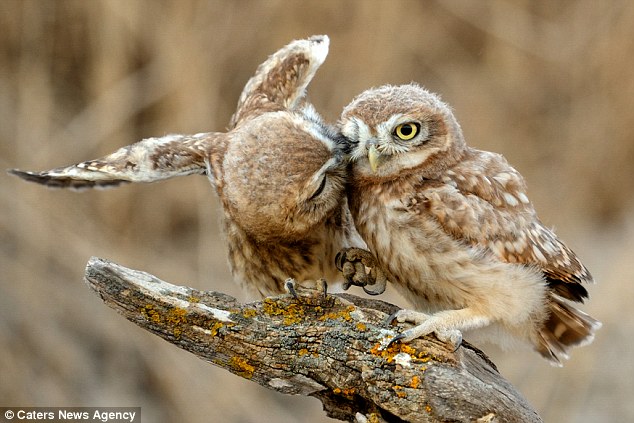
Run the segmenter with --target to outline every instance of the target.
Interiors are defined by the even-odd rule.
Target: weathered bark
[[[242,377],[283,393],[314,396],[320,400],[329,416],[345,421],[396,422],[480,421],[485,422],[540,422],[540,418],[527,402],[497,371],[494,366],[480,351],[465,343],[455,352],[447,350],[444,344],[431,337],[404,344],[397,343],[384,349],[385,341],[396,335],[395,329],[386,324],[386,317],[398,308],[382,301],[365,299],[346,294],[324,295],[318,291],[300,290],[298,299],[287,294],[241,305],[233,298],[222,293],[198,291],[192,288],[172,285],[146,273],[129,269],[102,259],[92,258],[87,265],[85,278],[89,286],[98,293],[105,303],[139,326],[211,363]]]

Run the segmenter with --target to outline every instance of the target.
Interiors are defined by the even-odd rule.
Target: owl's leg
[[[342,272],[345,281],[343,285],[345,291],[352,285],[361,286],[368,295],[380,295],[386,290],[387,279],[385,275],[378,265],[375,258],[369,251],[358,248],[348,248],[342,250],[336,255],[335,262],[337,269]],[[368,274],[366,268],[370,269]]]
[[[406,330],[392,339],[390,344],[396,341],[409,342],[415,339],[431,333],[434,333],[439,340],[448,344],[457,349],[462,342],[462,337],[461,330],[474,329],[488,325],[491,321],[489,317],[481,315],[471,308],[463,308],[465,309],[443,311],[430,315],[412,310],[400,310],[390,316],[391,320],[395,320],[401,323],[408,322],[416,324],[416,326]]]

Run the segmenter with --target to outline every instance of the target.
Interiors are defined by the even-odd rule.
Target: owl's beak
[[[369,148],[368,153],[368,158],[371,169],[373,173],[377,173],[376,172],[378,168],[381,156],[380,152],[376,149],[375,145],[371,145]]]

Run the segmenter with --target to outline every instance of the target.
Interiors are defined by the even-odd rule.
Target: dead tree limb
[[[449,351],[433,337],[416,340],[410,344],[395,344],[386,349],[381,346],[397,332],[384,321],[397,307],[377,300],[369,300],[345,294],[323,296],[320,292],[300,291],[299,298],[285,295],[247,304],[240,304],[233,298],[222,293],[198,291],[188,287],[172,285],[144,272],[132,270],[99,258],[91,258],[86,269],[85,281],[108,305],[139,326],[215,365],[264,386],[284,393],[313,396],[320,400],[329,416],[345,421],[402,422],[478,421],[483,422],[541,422],[540,417],[521,395],[503,378],[483,353],[465,343],[455,352]]]

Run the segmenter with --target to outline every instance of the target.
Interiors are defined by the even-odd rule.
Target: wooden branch
[[[523,397],[503,378],[483,353],[466,343],[455,352],[448,351],[442,343],[431,337],[404,344],[397,343],[384,350],[385,342],[397,333],[384,321],[397,307],[378,300],[365,299],[346,294],[324,295],[318,291],[300,290],[298,299],[285,295],[247,304],[239,304],[234,298],[221,293],[198,291],[188,287],[172,285],[144,272],[129,269],[99,258],[91,258],[86,269],[85,281],[108,305],[139,326],[211,363],[242,377],[283,393],[313,396],[319,399],[330,417],[346,421],[373,422],[438,422],[442,421],[515,422],[541,422],[540,418]]]

